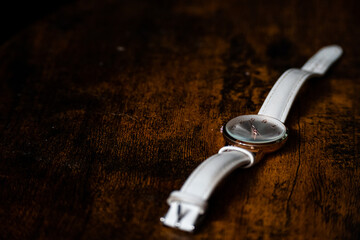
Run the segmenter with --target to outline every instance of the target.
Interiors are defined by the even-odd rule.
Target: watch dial
[[[235,118],[231,120],[226,124],[224,129],[229,136],[234,139],[237,140],[250,143],[268,143],[276,141],[282,139],[286,136],[286,128],[284,124],[277,119],[262,115],[244,115]]]

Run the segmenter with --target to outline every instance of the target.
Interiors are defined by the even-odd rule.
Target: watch
[[[222,128],[223,135],[228,145],[220,149],[218,153],[210,157],[203,162],[193,171],[179,191],[173,191],[167,200],[170,207],[167,213],[159,220],[166,226],[177,228],[184,231],[193,232],[205,213],[208,199],[218,184],[230,173],[237,168],[242,167],[247,168],[252,166],[261,160],[265,154],[275,151],[282,147],[288,138],[288,131],[284,123],[294,100],[300,88],[307,79],[324,75],[328,69],[342,54],[342,48],[336,45],[331,45],[321,49],[305,63],[301,69],[292,68],[283,73],[272,88],[259,111],[258,114],[248,115],[242,115],[234,118],[227,122]]]

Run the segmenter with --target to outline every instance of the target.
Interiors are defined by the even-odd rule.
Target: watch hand
[[[260,136],[259,130],[258,132],[257,128],[254,126],[253,121],[254,123],[254,119],[250,119],[252,120],[249,120],[251,127],[252,136],[254,140],[256,140],[256,136],[258,136],[258,135]]]

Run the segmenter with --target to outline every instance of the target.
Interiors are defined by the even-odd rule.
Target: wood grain
[[[360,58],[359,3],[355,1],[205,1],[82,1],[70,1],[53,10],[7,38],[0,47],[0,192],[0,236],[4,239],[360,239],[360,164],[359,160],[360,94]],[[172,190],[178,189],[195,167],[225,144],[219,129],[223,123],[236,115],[257,113],[270,89],[282,72],[291,67],[299,67],[321,47],[330,44],[340,44],[346,53],[325,77],[309,81],[299,95],[286,123],[290,131],[290,139],[281,150],[266,157],[262,162],[250,169],[236,171],[225,180],[210,200],[209,212],[203,224],[194,235],[161,226],[159,219],[167,210],[166,198]]]

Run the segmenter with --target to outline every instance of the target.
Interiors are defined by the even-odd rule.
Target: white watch
[[[282,147],[287,140],[288,132],[284,123],[294,100],[300,88],[307,79],[317,76],[322,76],[328,69],[342,54],[342,50],[340,46],[332,45],[320,49],[314,56],[309,59],[301,69],[297,69],[293,68],[286,71],[277,81],[268,95],[258,114],[238,116],[225,124],[222,129],[224,137],[229,145],[220,149],[218,153],[208,158],[195,169],[185,182],[180,191],[173,191],[167,201],[170,207],[165,216],[160,219],[164,225],[190,232],[194,231],[196,226],[206,210],[208,199],[220,181],[235,169],[241,167],[250,167],[257,162],[267,153],[275,151]]]

